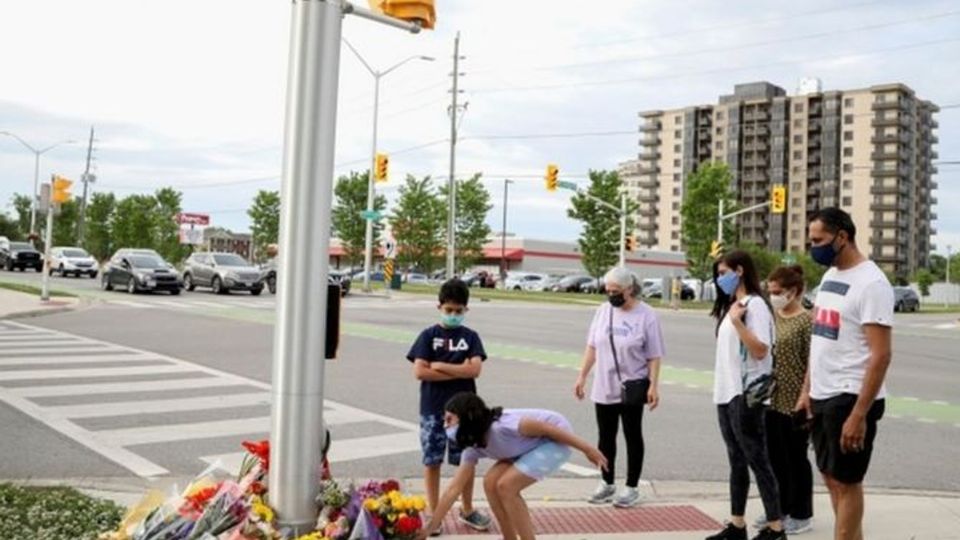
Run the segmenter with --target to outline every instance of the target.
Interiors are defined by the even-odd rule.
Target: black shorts
[[[885,403],[883,399],[876,400],[868,412],[866,420],[867,427],[863,448],[860,452],[842,453],[840,444],[843,426],[855,406],[858,396],[853,394],[843,394],[824,400],[812,400],[812,407],[814,416],[811,437],[815,449],[817,465],[821,472],[845,484],[856,484],[862,482],[868,468],[877,431],[877,423],[884,415]]]

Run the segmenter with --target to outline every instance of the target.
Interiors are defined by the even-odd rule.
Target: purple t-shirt
[[[467,448],[462,452],[461,460],[471,464],[476,464],[480,458],[488,458],[496,460],[508,460],[518,458],[542,444],[547,439],[540,437],[530,437],[520,434],[519,429],[520,420],[526,418],[545,422],[572,433],[572,427],[568,420],[558,413],[552,411],[539,409],[505,409],[499,419],[493,422],[488,432],[485,448],[473,447]]]
[[[613,311],[612,328],[622,380],[642,379],[649,377],[649,358],[663,358],[665,352],[662,334],[659,321],[654,310],[647,304],[640,302],[628,311],[614,307],[606,302],[597,309],[587,337],[587,344],[596,350],[595,374],[591,394],[591,401],[601,404],[615,404],[621,401],[620,383],[609,337],[611,329],[611,310]]]

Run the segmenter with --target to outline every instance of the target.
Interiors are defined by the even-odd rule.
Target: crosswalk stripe
[[[10,388],[10,392],[26,397],[78,396],[111,393],[135,393],[157,391],[212,388],[216,387],[237,386],[248,384],[242,381],[212,377],[181,379],[171,379],[156,381],[128,382],[72,385],[48,385]]]
[[[9,381],[33,379],[63,379],[93,377],[109,377],[131,375],[150,375],[174,373],[196,372],[194,367],[182,365],[162,365],[158,366],[144,366],[109,368],[83,368],[15,371],[0,371],[0,381]]]
[[[60,340],[56,341],[44,339],[36,339],[29,341],[21,341],[9,343],[11,347],[24,348],[32,348],[37,350],[52,351],[60,350],[67,351],[78,348],[104,348],[103,344],[92,342],[88,342],[77,340],[68,341]],[[0,352],[7,352],[14,349],[0,348]]]
[[[134,415],[154,413],[177,412],[230,408],[263,405],[269,405],[271,401],[270,393],[258,392],[190,398],[96,403],[81,405],[71,405],[48,407],[47,411],[52,415],[71,419]]]
[[[41,339],[47,342],[72,342],[76,340],[47,333],[37,333],[15,336],[8,337],[4,334],[0,336],[0,344],[9,344],[14,345],[26,342],[33,342]]]
[[[36,356],[82,356],[78,354],[64,354],[72,351],[70,350],[60,351],[56,349],[34,348],[18,348],[14,349],[0,349],[0,358],[8,358],[33,355]],[[80,349],[73,349],[72,352],[85,352],[94,354],[99,353],[121,352],[125,350],[121,347],[111,346],[106,346],[98,343],[96,346],[84,347]]]
[[[12,357],[0,357],[0,366],[41,365],[72,364],[82,364],[98,362],[123,362],[153,360],[156,361],[166,361],[162,358],[146,356],[142,354],[115,354],[113,355],[67,355],[52,357],[41,357],[28,355]]]
[[[196,306],[209,308],[220,309],[224,309],[226,306],[224,304],[204,301],[194,300],[189,300],[184,302]]]
[[[112,300],[112,299],[107,302],[110,304],[119,305],[127,307],[139,308],[148,309],[152,309],[156,306],[150,304],[132,301],[122,300]]]

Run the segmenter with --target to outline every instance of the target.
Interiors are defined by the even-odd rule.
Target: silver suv
[[[253,266],[237,254],[227,253],[198,252],[191,255],[184,263],[183,276],[184,289],[192,291],[197,287],[210,287],[215,294],[224,294],[236,290],[246,290],[255,296],[261,294],[264,286],[259,269]]]

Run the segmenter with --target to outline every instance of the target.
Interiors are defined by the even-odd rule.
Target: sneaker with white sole
[[[788,516],[784,521],[784,528],[788,535],[802,534],[813,530],[812,518],[802,519],[795,519]]]
[[[601,480],[601,482],[593,493],[588,499],[589,504],[606,504],[611,502],[616,494],[616,490],[615,486],[611,484],[607,484]]]
[[[638,488],[632,487],[625,487],[620,492],[613,500],[613,506],[619,508],[631,508],[637,505],[641,502],[641,497]]]
[[[474,509],[472,512],[468,514],[460,513],[458,518],[459,522],[464,524],[473,529],[481,532],[486,531],[490,528],[491,522],[491,518],[484,514]]]
[[[767,519],[765,514],[758,516],[752,525],[756,529],[761,529],[766,528],[769,522]]]

